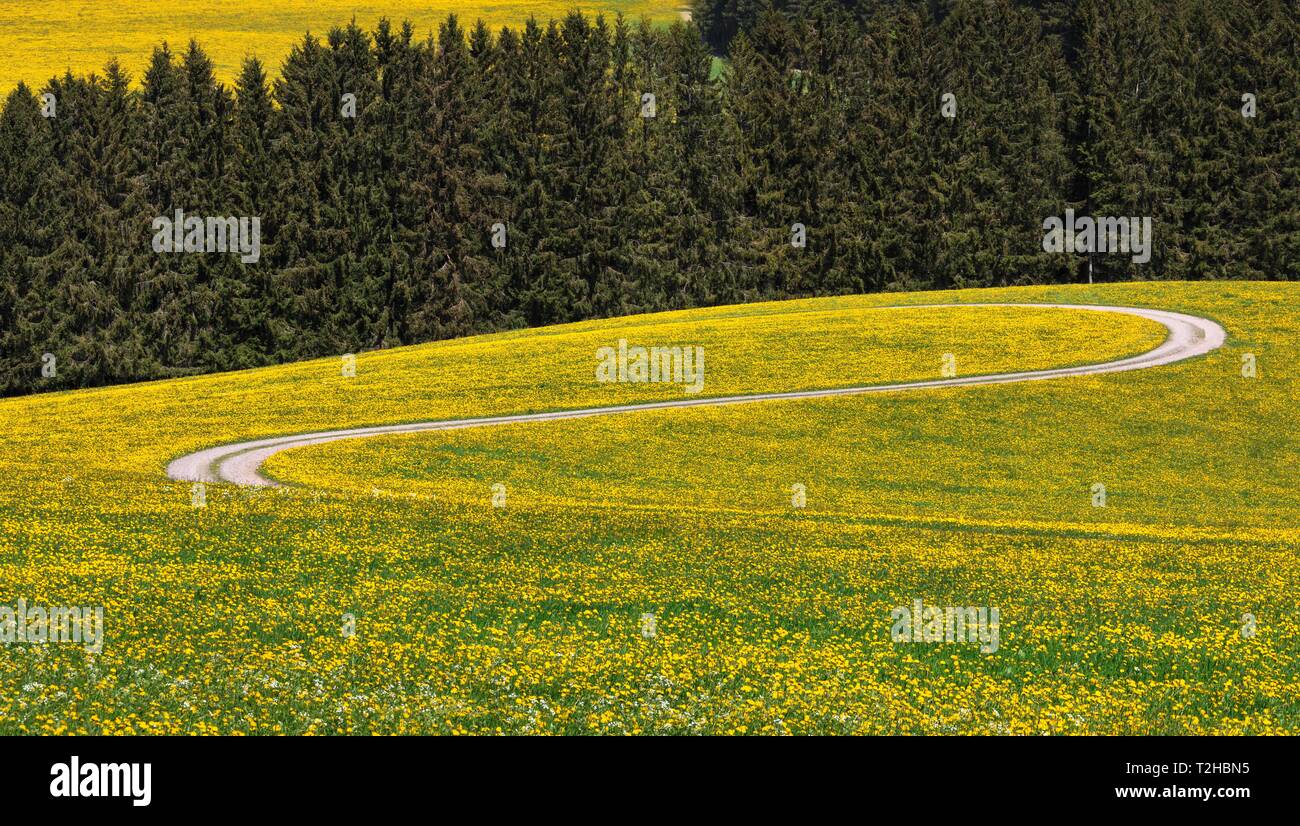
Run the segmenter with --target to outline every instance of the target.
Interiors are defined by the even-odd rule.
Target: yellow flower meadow
[[[99,655],[68,644],[0,646],[0,733],[1291,733],[1297,728],[1300,515],[1296,286],[1285,284],[1204,283],[1025,288],[779,302],[592,322],[358,355],[355,379],[334,358],[262,370],[0,401],[0,604],[104,605],[106,641]],[[1144,371],[1039,382],[725,407],[642,411],[606,417],[336,442],[277,454],[265,469],[287,485],[271,491],[209,485],[205,509],[161,471],[171,458],[211,443],[336,427],[682,398],[681,385],[597,383],[597,348],[615,344],[703,346],[707,360],[703,396],[937,378],[947,352],[961,375],[1106,360],[1153,348],[1165,336],[1162,326],[1119,314],[1012,308],[888,309],[888,305],[987,301],[1095,303],[1157,307],[1214,317],[1229,331],[1228,343],[1210,356]],[[930,605],[998,607],[1000,645],[990,654],[971,644],[893,642],[891,611],[919,599]],[[1257,376],[1242,376],[1242,355],[1256,356]]]
[[[688,3],[659,0],[602,0],[598,2],[547,0],[507,0],[487,6],[462,0],[345,2],[341,0],[285,0],[231,3],[226,0],[188,0],[184,4],[143,0],[105,3],[100,0],[38,0],[34,2],[0,4],[0,27],[6,34],[6,48],[0,52],[0,93],[6,94],[21,81],[35,88],[70,69],[77,74],[102,71],[108,57],[115,57],[138,79],[142,75],[153,49],[166,40],[176,52],[194,38],[210,54],[218,80],[232,84],[246,55],[259,57],[269,70],[275,70],[308,30],[322,38],[330,28],[353,19],[368,32],[385,16],[398,25],[409,19],[420,39],[437,30],[450,14],[457,14],[466,29],[481,18],[494,32],[507,25],[518,29],[532,16],[543,22],[562,18],[572,10],[612,17],[621,11],[631,22],[646,17],[657,24],[677,20]]]

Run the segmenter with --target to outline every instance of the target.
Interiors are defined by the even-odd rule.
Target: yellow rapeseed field
[[[1300,576],[1297,298],[1294,284],[1192,283],[1027,288],[792,301],[617,319],[360,354],[355,379],[341,376],[340,360],[0,401],[0,604],[104,605],[107,640],[98,655],[69,644],[0,646],[0,733],[498,733],[1294,733],[1300,704],[1297,585]],[[271,492],[210,485],[206,508],[192,508],[189,487],[164,478],[166,461],[204,445],[323,428],[681,398],[680,385],[597,384],[595,349],[617,343],[703,345],[707,360],[705,396],[933,378],[950,352],[960,375],[1106,360],[1153,348],[1165,330],[1135,317],[1048,309],[890,309],[885,305],[990,301],[1097,303],[1158,307],[1214,317],[1230,332],[1225,347],[1209,356],[1151,370],[1053,381],[726,407],[644,411],[619,416],[340,442],[280,453],[266,470],[289,485]],[[919,599],[931,605],[998,607],[1001,643],[989,654],[972,645],[893,642],[890,611]],[[1242,376],[1244,354],[1256,357],[1257,376]],[[794,485],[804,486],[806,506],[792,507]]]
[[[489,4],[467,0],[442,0],[438,2],[341,2],[337,0],[291,0],[236,2],[225,0],[126,0],[110,3],[99,0],[40,0],[33,2],[0,1],[0,28],[5,48],[0,49],[0,93],[8,93],[20,80],[35,88],[68,70],[78,74],[101,70],[110,58],[115,58],[138,79],[154,47],[167,40],[175,49],[196,38],[213,59],[219,80],[232,82],[245,56],[257,56],[273,71],[308,30],[322,37],[330,27],[355,19],[368,32],[382,18],[413,22],[420,37],[434,31],[453,12],[468,26],[480,18],[494,30],[506,25],[518,27],[531,16],[541,21],[561,17],[574,10],[611,16],[620,13],[635,21],[644,16],[661,24],[680,18],[685,0],[573,0],[510,0]]]

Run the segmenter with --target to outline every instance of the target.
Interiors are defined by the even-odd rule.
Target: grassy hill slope
[[[99,656],[68,645],[0,647],[0,730],[11,732],[653,731],[658,732],[1291,732],[1297,727],[1298,486],[1296,288],[1289,284],[1201,283],[1054,287],[789,302],[610,320],[361,355],[356,380],[340,377],[338,360],[0,402],[0,603],[105,605],[108,640]],[[334,443],[275,456],[268,470],[296,486],[265,493],[211,485],[206,509],[191,508],[189,489],[161,477],[166,459],[208,443],[324,427],[601,404],[681,391],[674,387],[595,384],[595,347],[614,342],[703,344],[708,355],[706,394],[885,381],[937,373],[942,352],[954,352],[961,373],[1100,360],[1153,347],[1163,331],[1135,318],[1058,311],[880,310],[879,305],[944,301],[1054,301],[1151,306],[1208,315],[1228,328],[1229,343],[1208,357],[1152,370],[1088,378],[884,396],[642,413],[617,418]],[[892,608],[925,604],[1000,608],[999,649],[890,641]],[[1114,340],[1105,352],[1078,353],[1099,329]],[[806,485],[807,507],[790,507],[793,484]],[[1107,507],[1093,508],[1092,484],[1107,485]],[[1258,377],[1241,376],[1243,354],[1256,355]],[[506,508],[491,506],[494,483],[507,488]],[[642,634],[643,614],[655,615],[656,634]]]

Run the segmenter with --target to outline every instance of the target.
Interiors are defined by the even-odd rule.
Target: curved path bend
[[[458,429],[517,423],[569,419],[668,408],[727,405],[769,401],[804,399],[970,385],[999,384],[1136,370],[1168,364],[1203,355],[1220,347],[1227,337],[1224,329],[1213,321],[1192,315],[1152,309],[1097,305],[993,303],[972,304],[908,305],[894,309],[996,307],[1051,308],[1121,313],[1156,321],[1170,330],[1164,343],[1146,353],[1102,363],[1040,370],[819,390],[765,393],[709,398],[689,398],[658,402],[503,416],[422,422],[335,430],[275,437],[211,447],[175,459],[167,466],[168,477],[180,481],[229,482],[247,486],[274,487],[278,484],[262,475],[259,468],[269,457],[284,450],[345,439],[392,434]]]

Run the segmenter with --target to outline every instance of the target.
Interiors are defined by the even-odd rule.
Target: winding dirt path
[[[272,487],[278,484],[260,474],[261,465],[271,456],[284,450],[345,439],[392,434],[469,428],[496,425],[589,417],[670,408],[724,405],[902,391],[968,385],[998,384],[1135,370],[1169,364],[1209,353],[1223,345],[1227,333],[1215,322],[1192,315],[1152,309],[1097,305],[987,303],[981,304],[909,305],[898,309],[996,307],[1052,308],[1122,313],[1155,321],[1169,329],[1169,336],[1161,345],[1145,353],[1104,363],[1030,371],[820,390],[765,393],[709,398],[691,398],[647,403],[490,417],[420,422],[337,430],[273,437],[212,447],[182,456],[172,461],[167,468],[168,477],[180,481],[228,482],[251,486]]]

